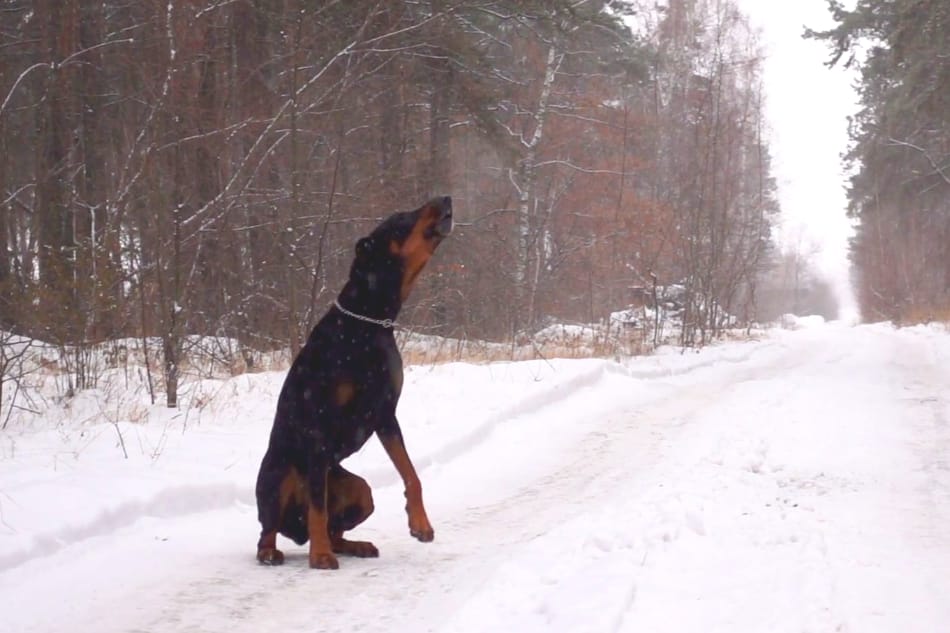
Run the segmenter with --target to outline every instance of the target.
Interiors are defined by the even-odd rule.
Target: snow
[[[380,559],[342,559],[338,572],[309,570],[305,550],[282,540],[288,563],[279,568],[260,567],[254,560],[257,529],[253,484],[283,373],[248,374],[194,384],[187,411],[142,405],[140,396],[106,388],[79,395],[39,424],[13,426],[0,435],[0,631],[229,631],[473,631],[934,632],[950,628],[950,346],[950,333],[938,326],[898,329],[886,324],[857,326],[788,317],[789,329],[770,331],[759,340],[727,343],[695,352],[668,348],[649,358],[431,364],[408,368],[398,416],[420,475],[437,540],[423,545],[408,536],[401,483],[375,440],[347,463],[373,485],[377,512],[353,533],[378,545]]]

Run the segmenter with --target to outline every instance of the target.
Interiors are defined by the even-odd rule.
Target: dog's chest
[[[402,358],[394,342],[392,344],[385,346],[384,357],[384,362],[387,369],[386,373],[389,380],[389,385],[392,389],[396,401],[401,394],[404,379]]]
[[[338,377],[330,394],[339,416],[336,423],[328,421],[333,428],[327,430],[332,439],[329,443],[335,460],[341,460],[359,450],[380,427],[392,423],[403,383],[403,369],[401,357],[392,339],[375,342],[368,354],[355,363],[349,370]],[[353,367],[357,367],[359,371],[353,372]]]

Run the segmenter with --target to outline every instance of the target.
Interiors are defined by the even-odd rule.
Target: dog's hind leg
[[[261,564],[278,565],[284,563],[284,555],[276,546],[276,537],[280,527],[281,515],[292,493],[293,482],[291,480],[297,472],[290,467],[276,463],[268,451],[263,459],[256,485],[256,495],[258,510],[258,517],[262,527],[257,547],[257,559]]]
[[[374,506],[371,488],[364,479],[348,471],[341,466],[335,464],[328,474],[328,495],[329,531],[332,548],[335,553],[359,557],[378,557],[379,551],[372,543],[365,541],[352,541],[343,538],[343,533],[352,529],[367,519],[374,512]]]

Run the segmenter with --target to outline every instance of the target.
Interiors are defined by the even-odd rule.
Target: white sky
[[[841,318],[850,320],[856,317],[857,309],[850,283],[847,249],[852,227],[846,216],[846,177],[841,159],[848,146],[847,116],[856,111],[853,75],[839,68],[829,69],[823,65],[830,55],[825,43],[801,38],[805,25],[819,30],[833,25],[825,0],[738,0],[739,5],[760,30],[766,56],[764,78],[767,99],[766,114],[771,133],[771,148],[783,214],[781,243],[805,254],[834,285],[841,306]]]

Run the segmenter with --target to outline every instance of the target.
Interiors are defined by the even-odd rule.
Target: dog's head
[[[351,268],[350,281],[372,293],[397,296],[400,303],[406,300],[416,279],[441,241],[450,233],[453,227],[452,202],[449,196],[433,198],[416,210],[393,214],[378,225],[371,234],[357,241],[355,258]]]

